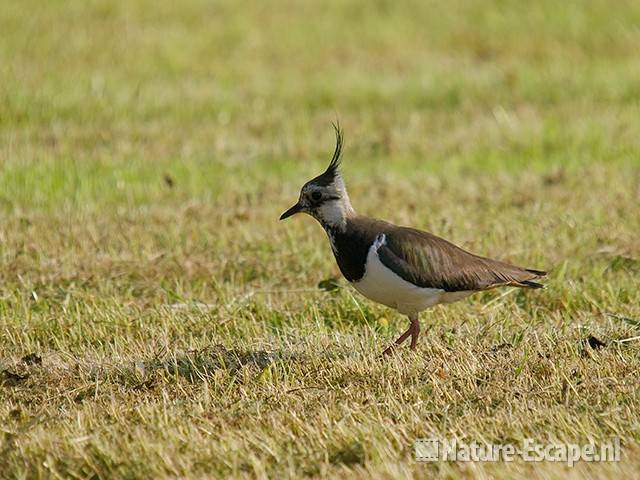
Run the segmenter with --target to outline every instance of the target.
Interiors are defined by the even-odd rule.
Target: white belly
[[[356,290],[366,297],[374,301],[398,310],[402,314],[416,314],[428,308],[441,303],[450,303],[461,299],[473,293],[468,291],[458,292],[447,292],[441,289],[419,287],[403,279],[383,264],[378,257],[377,250],[386,241],[382,234],[371,247],[367,256],[364,276],[358,281],[352,283]]]

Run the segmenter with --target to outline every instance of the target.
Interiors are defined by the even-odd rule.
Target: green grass
[[[0,470],[5,478],[322,477],[568,478],[633,476],[640,467],[640,340],[619,341],[640,336],[640,159],[640,6],[634,1],[542,2],[277,2],[246,4],[192,0],[185,2],[9,2],[0,9],[0,375]],[[346,131],[344,172],[356,210],[431,231],[476,252],[551,272],[545,291],[494,291],[424,313],[419,349],[381,362],[377,355],[406,328],[406,319],[357,295],[342,279],[334,292],[318,288],[318,282],[339,275],[323,232],[309,217],[277,222],[278,215],[297,198],[299,186],[324,168],[334,146],[330,123],[338,118]],[[414,439],[432,436],[507,443],[528,438],[576,443],[621,436],[624,457],[618,464],[514,464],[416,463],[411,456]],[[606,345],[587,347],[591,335]]]

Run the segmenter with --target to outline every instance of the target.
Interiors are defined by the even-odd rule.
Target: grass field
[[[640,55],[640,3],[632,1],[320,2],[94,1],[40,1],[4,2],[0,11],[0,477],[5,478],[325,477],[396,478],[625,478],[640,471]],[[475,252],[551,272],[545,291],[492,291],[422,314],[423,333],[416,354],[406,350],[383,362],[377,355],[407,327],[406,319],[357,295],[343,279],[333,291],[317,285],[339,275],[323,230],[309,217],[277,222],[278,215],[296,200],[300,185],[323,170],[333,150],[332,122],[338,118],[346,132],[344,172],[354,206],[361,212],[434,232]],[[526,438],[577,443],[621,437],[622,461],[569,467],[559,463],[416,463],[412,457],[415,439],[434,437],[516,444]]]

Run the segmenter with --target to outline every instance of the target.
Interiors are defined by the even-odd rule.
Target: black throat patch
[[[361,279],[365,273],[365,269],[368,252],[376,237],[380,232],[378,228],[377,222],[362,222],[357,219],[348,219],[346,227],[343,231],[331,228],[325,228],[332,241],[333,247],[333,252],[340,270],[346,279],[351,282],[355,282]]]

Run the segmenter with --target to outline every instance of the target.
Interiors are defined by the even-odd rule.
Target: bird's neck
[[[325,203],[318,208],[314,215],[319,222],[327,232],[334,232],[343,233],[346,229],[348,220],[356,215],[349,198],[345,191],[339,200],[331,201]]]

